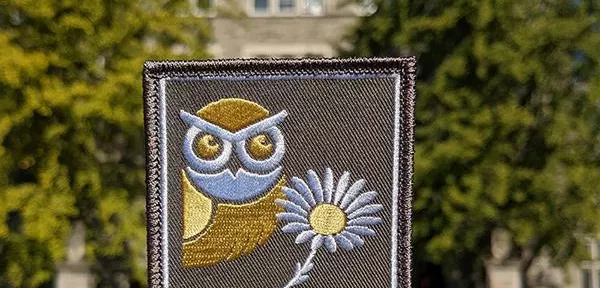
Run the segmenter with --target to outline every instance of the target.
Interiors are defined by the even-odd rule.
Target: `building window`
[[[279,0],[279,12],[286,13],[292,13],[296,12],[296,0]]]
[[[593,288],[592,283],[592,277],[591,270],[589,269],[583,269],[582,272],[582,288]]]
[[[262,13],[267,13],[269,9],[269,0],[254,0],[254,12],[264,14]]]
[[[322,15],[323,13],[323,0],[304,0],[305,2],[304,11],[306,14],[315,15]]]
[[[596,240],[589,240],[586,246],[590,257],[590,260],[582,262],[581,267],[581,288],[600,288],[600,241]]]
[[[285,17],[298,16],[323,16],[325,12],[324,0],[250,0],[246,1],[249,10],[248,14],[259,17],[272,16],[281,16]],[[201,2],[202,0],[196,0]],[[192,1],[197,1],[195,0],[189,0]]]

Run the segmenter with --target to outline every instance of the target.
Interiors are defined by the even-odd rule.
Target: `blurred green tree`
[[[378,1],[378,11],[370,17],[364,18],[346,38],[354,47],[343,53],[355,56],[393,56],[411,54],[418,55],[418,66],[414,217],[413,235],[417,283],[423,277],[430,283],[444,277],[446,284],[458,287],[480,286],[484,280],[483,263],[490,253],[490,234],[494,228],[504,228],[512,232],[515,248],[512,256],[522,259],[524,273],[530,268],[533,259],[544,251],[557,265],[584,255],[583,237],[600,232],[600,48],[600,2],[593,0],[524,1],[520,0],[459,0],[455,1],[409,0],[387,1]],[[428,287],[441,287],[441,282]]]
[[[87,254],[99,278],[101,287],[118,287],[113,282],[118,274],[145,282],[144,151],[141,76],[144,59],[202,58],[207,56],[205,46],[210,36],[207,21],[189,15],[188,1],[72,0],[0,0],[0,126],[0,287],[36,287],[49,285],[57,263],[63,260],[65,242],[73,221],[82,220],[87,227]]]

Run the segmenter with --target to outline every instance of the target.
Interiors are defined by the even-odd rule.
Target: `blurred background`
[[[0,0],[0,287],[146,287],[144,152],[141,75],[145,59],[169,59],[388,56],[418,56],[418,81],[413,239],[414,247],[413,287],[551,287],[600,288],[600,51],[600,0],[323,0],[85,0]]]

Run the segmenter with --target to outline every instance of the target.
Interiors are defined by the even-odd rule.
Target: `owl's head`
[[[287,115],[286,110],[270,117],[268,110],[253,102],[236,98],[230,98],[211,103],[202,108],[194,115],[182,110],[179,115],[183,121],[190,126],[183,141],[183,153],[187,162],[186,172],[196,187],[218,200],[232,202],[247,202],[267,192],[277,183],[282,173],[282,168],[280,164],[285,152],[284,137],[277,125],[281,123]],[[228,166],[233,157],[237,157],[242,167],[233,173]]]

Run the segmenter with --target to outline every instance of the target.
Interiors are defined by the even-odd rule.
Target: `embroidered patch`
[[[144,70],[145,116],[147,144],[149,287],[280,288],[303,287],[359,288],[370,287],[410,288],[410,209],[413,143],[414,58],[362,60],[241,60],[185,62],[147,62]]]

